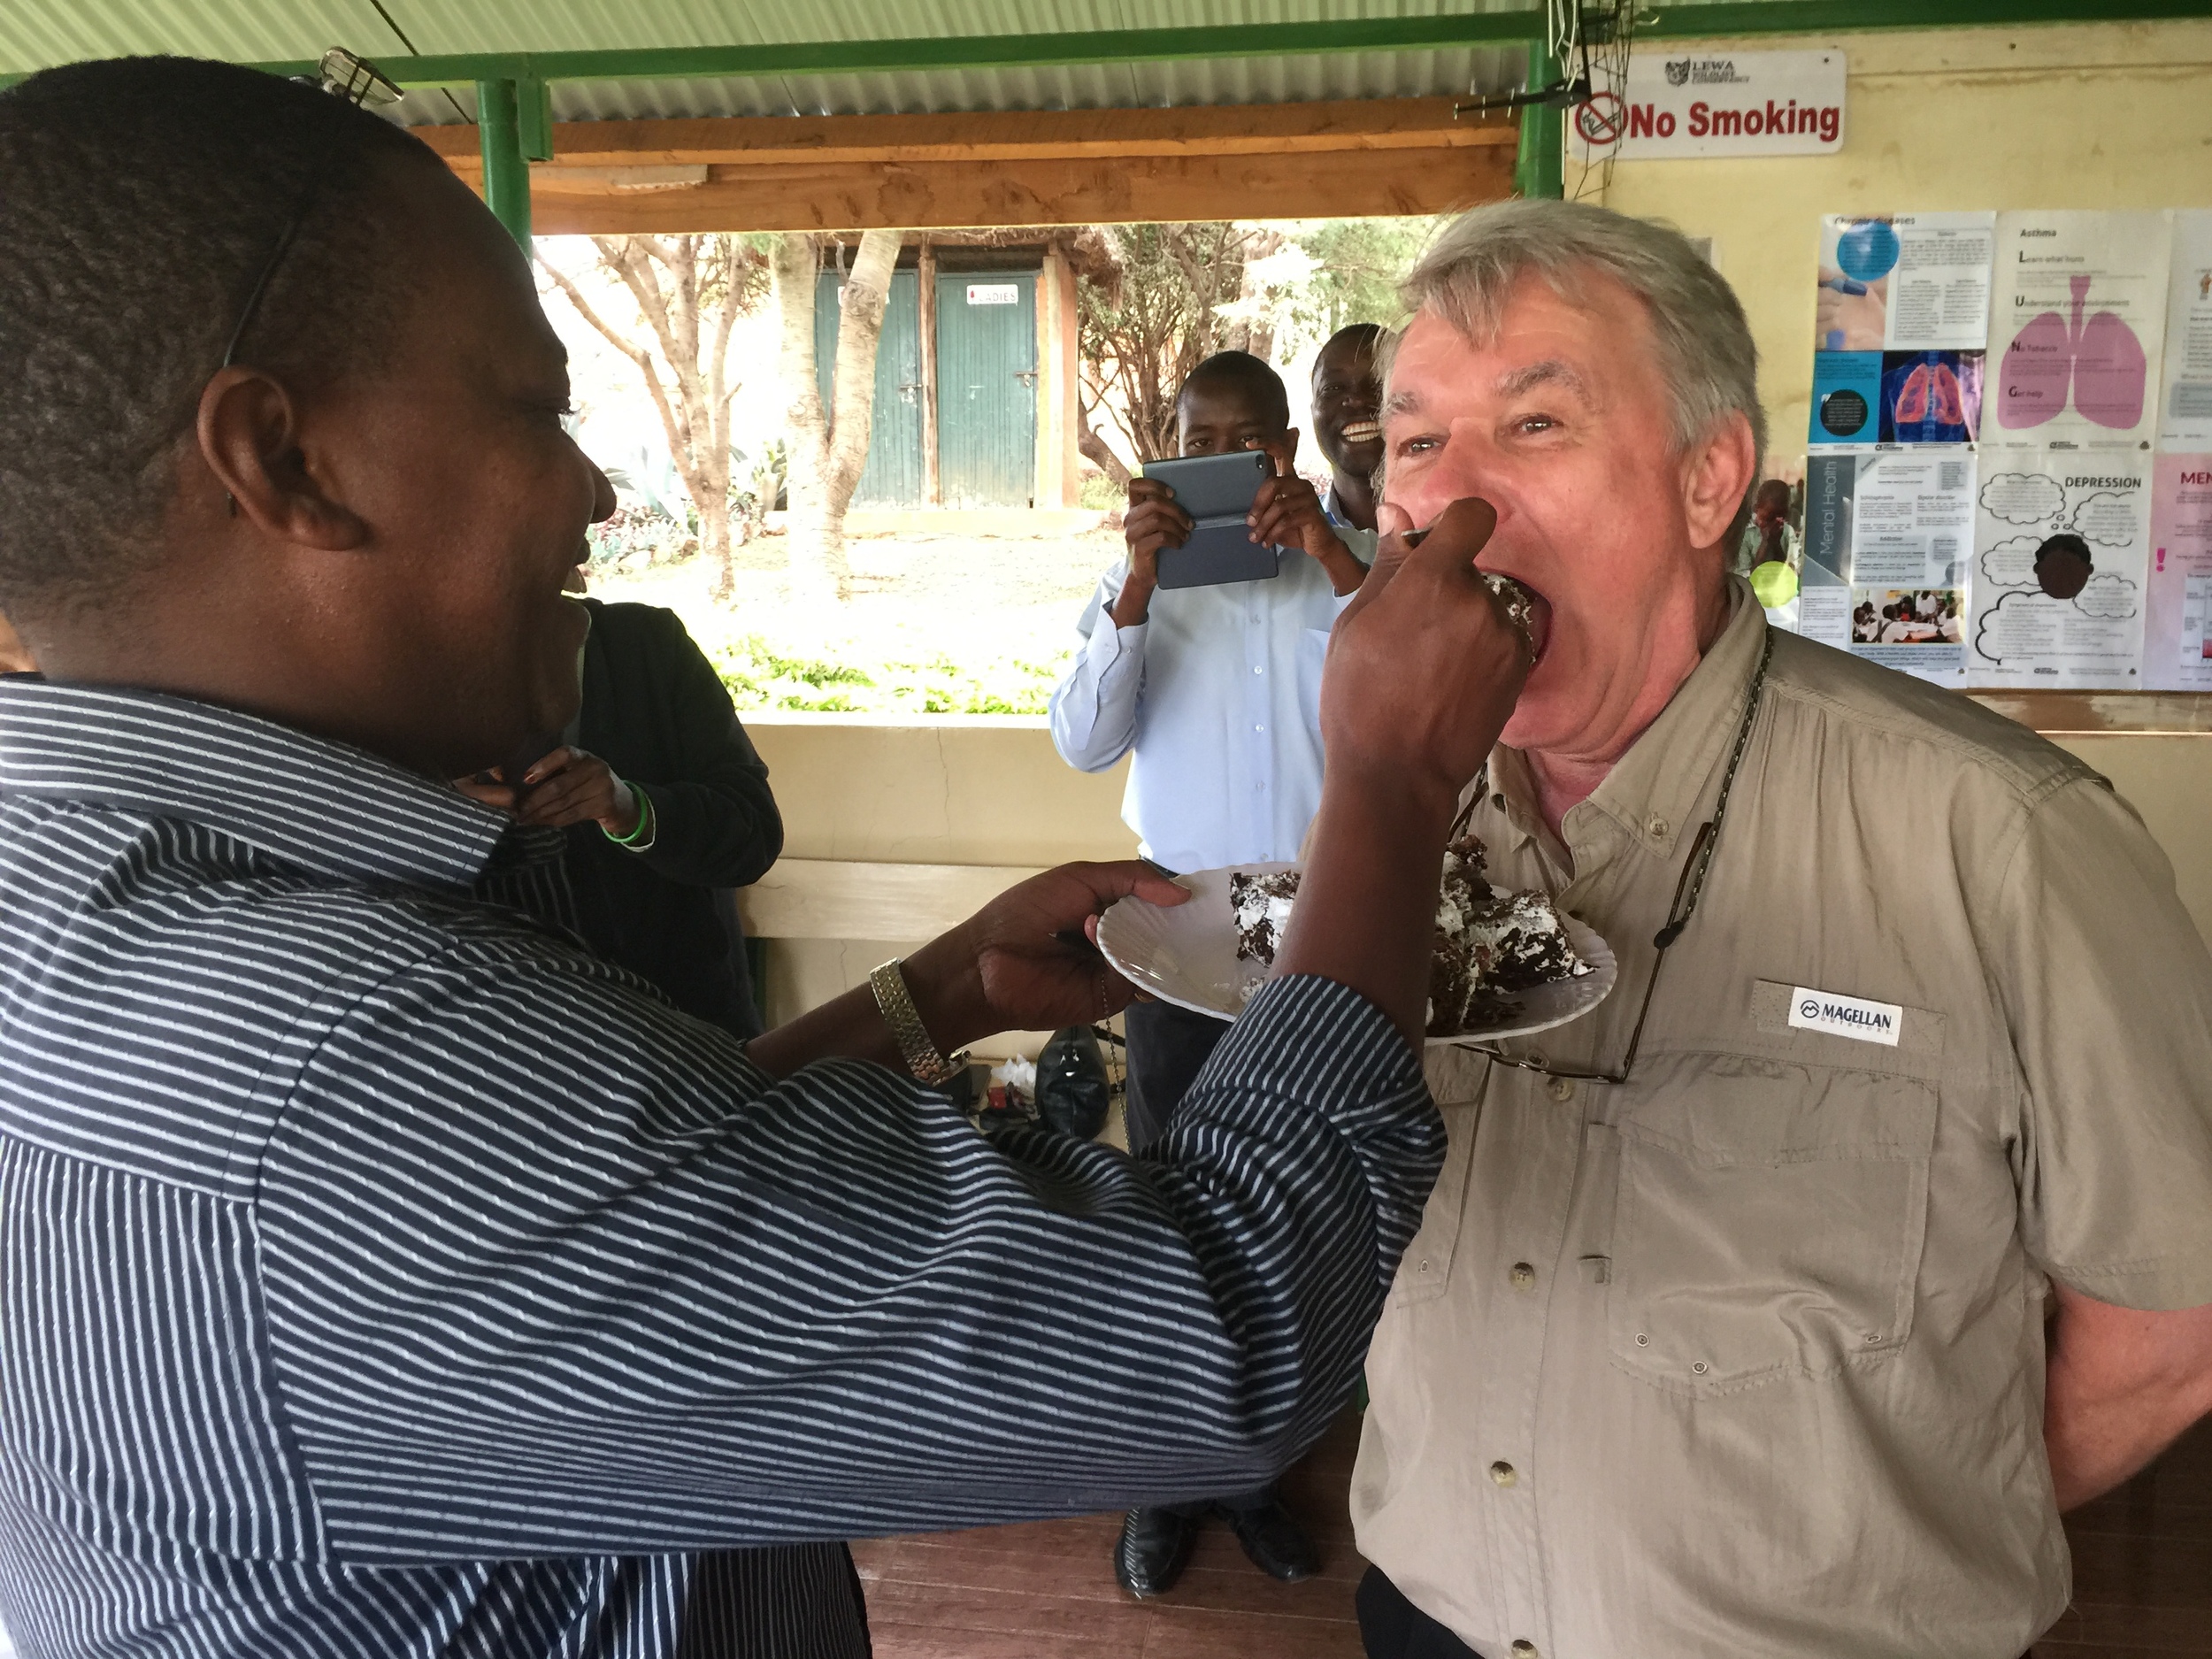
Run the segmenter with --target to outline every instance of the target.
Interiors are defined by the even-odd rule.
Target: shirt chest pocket
[[[1632,1084],[1617,1121],[1619,1161],[1608,1304],[1608,1343],[1616,1363],[1650,1384],[1690,1396],[1724,1394],[1792,1377],[1816,1378],[1880,1359],[1903,1347],[1911,1335],[1939,1096],[1934,1082],[1917,1078],[1735,1056],[1696,1055],[1663,1059]]]

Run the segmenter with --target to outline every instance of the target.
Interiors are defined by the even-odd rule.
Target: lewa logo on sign
[[[1747,85],[1751,78],[1739,73],[1734,58],[1717,58],[1701,59],[1667,60],[1663,65],[1666,80],[1671,86]]]
[[[1901,1007],[1801,987],[1792,989],[1787,1021],[1789,1026],[1894,1047],[1899,1044],[1903,1011]]]

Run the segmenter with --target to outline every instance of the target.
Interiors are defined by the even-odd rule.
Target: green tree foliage
[[[1304,294],[1292,303],[1294,332],[1308,340],[1323,339],[1355,322],[1374,322],[1394,327],[1402,317],[1395,286],[1425,248],[1439,221],[1424,219],[1363,219],[1319,221],[1300,227],[1292,238],[1315,258],[1315,271]]]
[[[1078,445],[1119,488],[1128,472],[1098,429],[1109,421],[1118,427],[1140,461],[1175,453],[1175,394],[1192,368],[1216,351],[1237,348],[1280,363],[1353,321],[1394,325],[1400,316],[1395,285],[1425,244],[1437,222],[1429,219],[1363,219],[1261,224],[1191,222],[1094,227],[1115,259],[1110,276],[1087,276],[1079,287],[1081,388]]]

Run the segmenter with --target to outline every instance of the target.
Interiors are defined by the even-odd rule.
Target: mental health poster
[[[1979,434],[1996,215],[1991,211],[1824,218],[1816,308],[1815,377],[1810,440],[1815,444],[1885,442],[1952,444],[1972,442]]]
[[[2168,452],[2200,455],[2212,453],[2212,209],[2174,212],[2164,347],[2164,377],[2160,405],[2158,446]]]
[[[1815,454],[1808,461],[1799,633],[1870,660],[1954,688],[1967,684],[1964,636],[1969,605],[1977,456],[1970,448],[1927,448]]]
[[[1981,451],[1975,541],[1977,553],[1969,634],[1969,682],[1979,687],[2141,689],[2149,533],[2151,457],[2139,452],[2095,453],[1985,444]]]
[[[2156,426],[2160,351],[2165,328],[2170,246],[2169,216],[2162,211],[2025,211],[2002,213],[1998,219],[1987,441],[2032,442],[2052,449],[2147,449]]]
[[[2143,682],[2151,690],[2212,691],[2212,454],[2158,454],[2153,466],[2151,529],[2152,564],[2148,582]]]

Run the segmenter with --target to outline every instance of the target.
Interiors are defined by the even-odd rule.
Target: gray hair
[[[1761,464],[1765,457],[1767,425],[1756,385],[1757,349],[1740,304],[1726,280],[1671,225],[1632,218],[1595,205],[1555,200],[1516,198],[1479,206],[1462,214],[1441,229],[1399,287],[1408,313],[1431,310],[1471,340],[1492,335],[1509,296],[1522,276],[1535,273],[1571,303],[1585,301],[1584,276],[1590,273],[1611,279],[1641,299],[1648,313],[1662,373],[1672,394],[1676,445],[1686,449],[1732,411],[1748,421]]]

